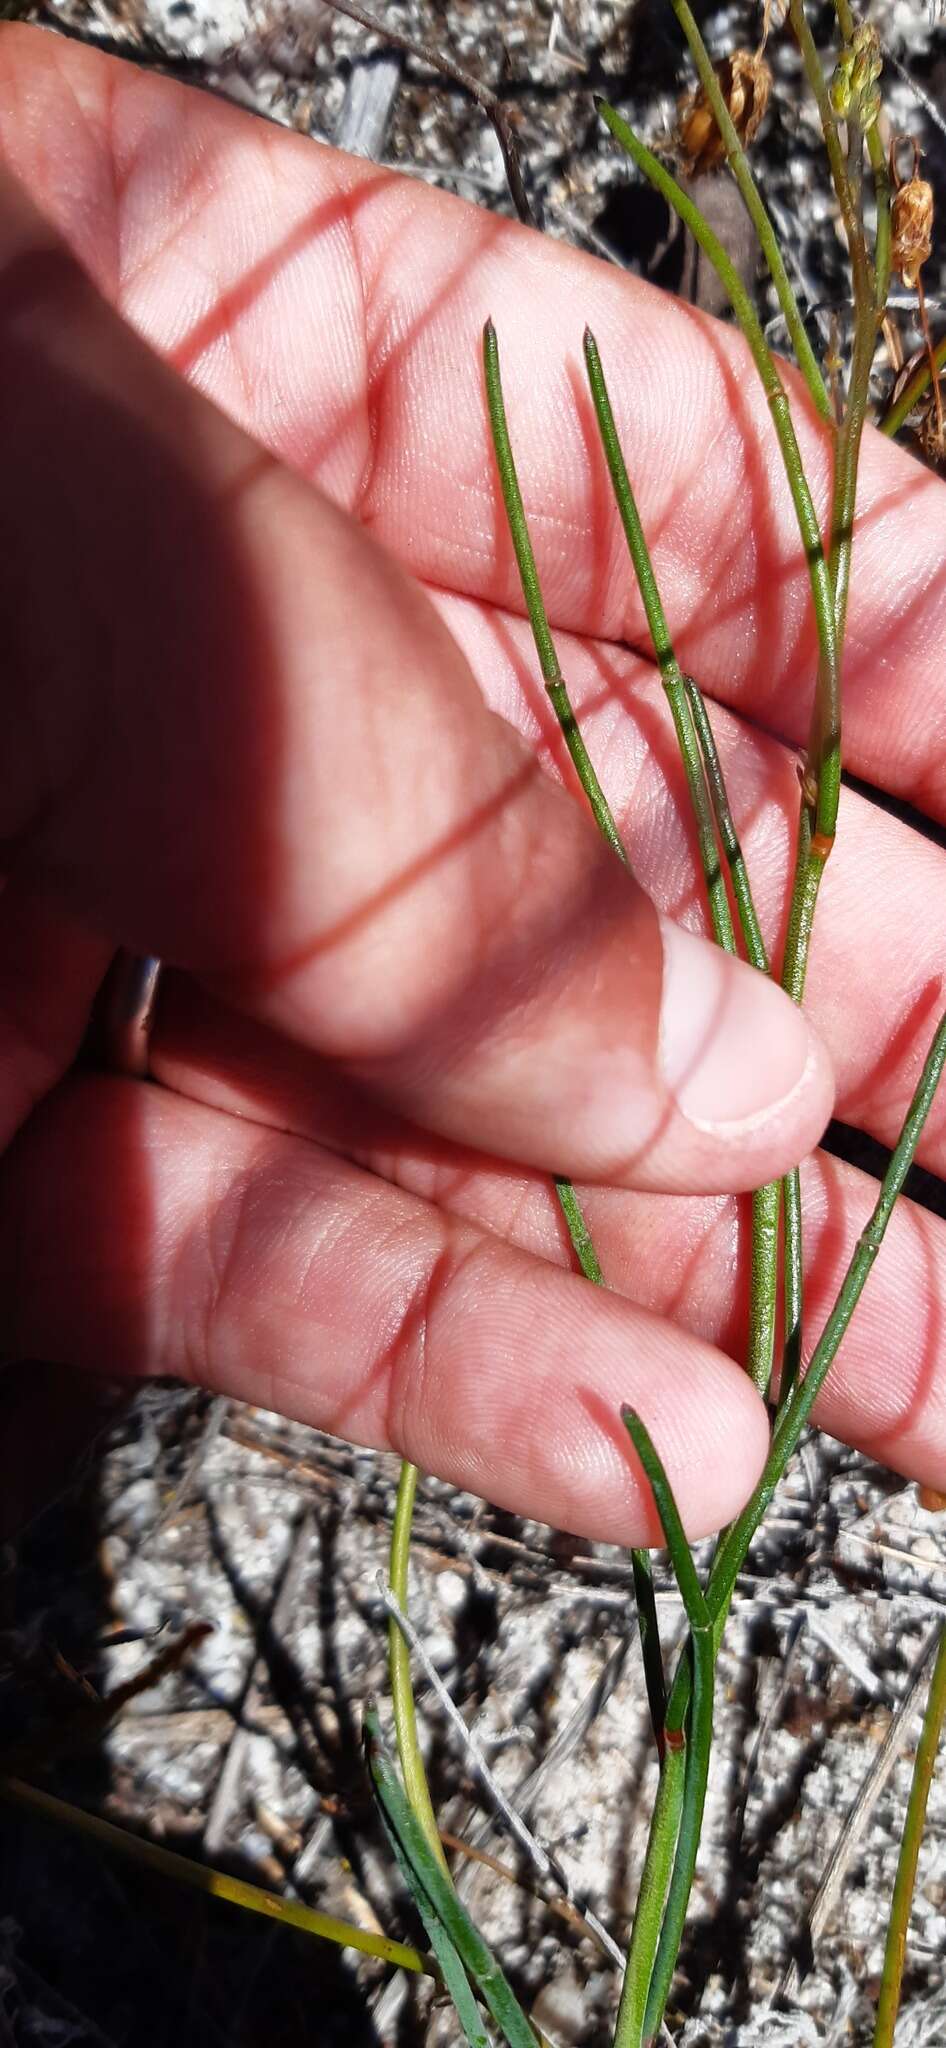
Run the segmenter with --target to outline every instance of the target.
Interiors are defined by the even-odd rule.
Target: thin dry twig
[[[201,1428],[198,1439],[180,1479],[174,1488],[149,1532],[148,1540],[152,1545],[160,1538],[181,1510],[190,1503],[195,1482],[205,1458],[222,1430],[230,1405],[225,1396],[218,1396],[213,1398]]]
[[[399,1628],[412,1654],[416,1657],[450,1724],[460,1738],[468,1760],[509,1831],[542,1877],[554,1883],[571,1905],[575,1905],[567,1875],[530,1830],[498,1784],[483,1754],[431,1660],[419,1635],[391,1592],[383,1575],[379,1573],[379,1588],[387,1611]],[[603,1951],[619,1970],[624,1968],[624,1953],[595,1915],[586,1908],[576,1908]]]
[[[263,1703],[263,1688],[267,1667],[266,1657],[262,1653],[254,1660],[214,1792],[203,1832],[203,1851],[209,1861],[219,1860],[229,1821],[238,1804],[249,1746],[253,1738],[252,1722]],[[311,1545],[313,1517],[305,1511],[296,1524],[271,1621],[272,1631],[277,1640],[281,1640],[297,1609],[303,1573]]]
[[[327,4],[335,11],[351,19],[392,46],[415,58],[468,93],[486,116],[493,127],[502,156],[509,188],[518,216],[526,225],[538,226],[524,185],[518,149],[508,115],[500,99],[472,73],[434,45],[412,37],[393,27],[352,0],[327,0]]]

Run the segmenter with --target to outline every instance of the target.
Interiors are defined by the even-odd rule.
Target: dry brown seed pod
[[[895,188],[891,211],[892,265],[909,289],[916,289],[922,268],[931,255],[934,200],[932,186],[918,175],[919,151],[914,143],[914,168],[910,178],[901,183],[898,177],[895,141],[891,146],[891,176]]]
[[[891,231],[892,239],[892,264],[908,288],[915,290],[921,269],[931,256],[934,199],[932,187],[928,181],[914,176],[895,193],[892,203]]]
[[[942,401],[938,403],[935,391],[928,396],[920,416],[915,423],[915,430],[919,444],[928,461],[941,468],[946,458],[946,435],[942,414]]]
[[[741,142],[747,147],[755,137],[767,107],[772,85],[772,73],[760,51],[737,50],[715,67],[722,94]],[[725,145],[704,89],[701,85],[681,99],[678,112],[677,145],[690,175],[695,177],[718,167],[725,159]]]

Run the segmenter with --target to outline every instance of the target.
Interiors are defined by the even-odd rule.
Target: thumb
[[[394,1106],[442,1134],[562,1174],[679,1191],[744,1189],[781,1173],[814,1145],[831,1108],[828,1059],[804,1017],[764,978],[664,921],[600,840],[585,808],[546,778],[522,740],[484,705],[469,667],[424,593],[347,513],[279,464],[172,373],[118,320],[16,186],[3,179],[0,212],[0,384],[5,456],[0,503],[1,715],[0,836],[10,873],[40,884],[111,939],[178,964],[229,1001],[352,1071]]]

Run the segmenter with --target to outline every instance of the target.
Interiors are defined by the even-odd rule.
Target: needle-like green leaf
[[[537,2039],[504,1973],[441,1870],[420,1824],[409,1805],[393,1765],[383,1745],[377,1713],[370,1707],[364,1715],[365,1749],[371,1780],[387,1825],[397,1839],[407,1880],[422,1916],[434,1913],[458,1957],[466,1978],[473,1981],[509,2048],[537,2048]]]

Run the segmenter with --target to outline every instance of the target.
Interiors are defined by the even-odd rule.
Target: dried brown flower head
[[[919,177],[919,147],[912,137],[913,170],[909,180],[901,181],[897,161],[898,142],[904,138],[893,137],[890,149],[890,170],[894,193],[891,211],[891,263],[908,287],[917,292],[919,317],[929,369],[931,391],[913,425],[922,449],[931,462],[941,466],[946,456],[946,415],[941,388],[940,368],[932,344],[921,269],[931,255],[934,200],[931,184]],[[904,379],[912,378],[914,365],[907,365],[897,383],[902,393]]]
[[[723,97],[741,142],[747,147],[755,137],[767,107],[772,85],[772,73],[760,51],[737,50],[715,67]],[[690,175],[694,177],[717,168],[725,159],[725,144],[702,85],[681,99],[678,113],[677,144]]]
[[[938,392],[931,391],[915,424],[915,430],[920,447],[929,462],[938,467],[942,467],[946,461],[946,431],[944,427],[941,401],[937,402]],[[946,1499],[941,1498],[942,1505],[946,1508]]]
[[[916,289],[922,268],[931,255],[934,200],[932,186],[917,174],[918,154],[915,148],[914,174],[905,182],[898,184],[893,147],[891,153],[891,168],[895,190],[891,208],[892,265],[909,289]]]

